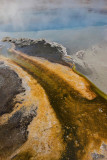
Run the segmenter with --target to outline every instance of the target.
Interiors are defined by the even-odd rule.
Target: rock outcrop
[[[19,93],[23,92],[24,90],[24,88],[22,86],[22,82],[20,78],[18,77],[17,73],[10,69],[10,67],[5,65],[3,61],[0,61],[0,94],[1,92],[0,99],[0,115],[5,114],[3,113],[8,113],[12,111],[14,105],[13,98]]]
[[[36,40],[29,39],[27,38],[22,38],[18,39],[7,37],[5,37],[1,40],[4,42],[10,42],[14,44],[16,49],[17,50],[29,55],[32,56],[44,58],[52,62],[58,63],[66,65],[68,65],[72,66],[73,60],[69,55],[69,57],[68,59],[66,48],[62,46],[62,45],[55,42],[51,42],[44,39]],[[70,62],[71,64],[68,63]]]

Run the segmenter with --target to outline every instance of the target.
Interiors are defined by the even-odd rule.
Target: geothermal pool
[[[5,22],[0,24],[0,38],[5,37],[3,36],[17,37],[15,38],[22,37],[36,39],[40,38],[44,38],[48,39],[52,41],[55,41],[62,44],[67,48],[68,52],[68,54],[72,54],[82,49],[86,49],[92,46],[93,45],[98,43],[106,39],[107,35],[106,31],[107,27],[107,12],[104,10],[92,8],[85,8],[81,7],[83,8],[66,8],[46,9],[38,11],[36,11],[33,9],[28,11],[24,10],[25,11],[20,11],[17,20],[14,15],[6,24]]]
[[[19,15],[14,15],[14,17],[10,17],[12,18],[6,23],[1,23],[0,27],[0,31],[9,31],[11,32],[16,31],[16,32],[20,30],[21,31],[25,32],[26,31],[32,31],[55,30],[68,29],[83,28],[91,26],[102,26],[107,25],[107,12],[104,10],[98,10],[94,8],[58,8],[54,9],[46,9],[38,11],[35,11],[34,9],[26,11],[27,10],[22,11],[22,10],[17,14]]]
[[[52,159],[57,160],[84,160],[107,159],[107,93],[107,61],[107,16],[106,12],[90,9],[63,9],[65,10],[58,9],[39,12],[32,11],[19,13],[22,18],[12,23],[4,24],[0,25],[0,39],[6,36],[17,38],[30,38],[30,46],[28,42],[29,39],[23,40],[25,39],[15,40],[15,45],[18,40],[19,44],[19,49],[17,45],[15,50],[10,43],[0,42],[0,68],[1,80],[0,93],[2,93],[0,104],[0,138],[0,157],[4,160],[9,159],[14,160],[41,159],[48,160]],[[48,57],[44,56],[44,49],[46,54],[54,58],[55,55],[63,54],[67,52],[66,59],[70,61],[71,66],[49,60]],[[71,58],[75,64],[77,71],[72,67]],[[32,46],[34,55],[26,53],[30,53]],[[48,40],[33,40],[31,39],[40,39],[43,38]],[[34,50],[38,49],[38,57]],[[22,43],[27,43],[27,47],[26,45],[22,47]],[[59,57],[55,56],[55,61]],[[49,42],[50,41],[54,41],[58,43]],[[39,54],[43,55],[40,58]],[[92,81],[95,85],[89,82]],[[22,32],[18,32],[19,29]],[[29,52],[24,52],[25,50]]]

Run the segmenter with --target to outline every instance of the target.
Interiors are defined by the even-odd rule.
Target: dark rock
[[[3,64],[3,62],[0,63],[3,65],[0,65],[0,94],[1,92],[0,99],[0,115],[5,114],[3,113],[7,113],[11,111],[13,106],[12,103],[13,103],[13,99],[18,93],[23,92],[22,81],[18,76],[17,73],[16,73],[7,66]]]
[[[22,51],[22,52],[31,56],[41,57],[46,59],[52,62],[58,63],[66,65],[68,65],[71,63],[67,63],[63,57],[66,55],[67,55],[66,48],[65,49],[62,45],[52,42],[50,42],[44,39],[34,40],[26,38],[15,39],[8,37],[4,37],[2,41],[5,41],[10,42],[10,41],[15,44],[16,48],[16,50]]]
[[[4,137],[2,138],[0,138],[0,159],[4,153],[5,155],[9,153],[11,154],[12,153],[18,148],[25,142],[26,142],[28,136],[28,132],[27,130],[28,126],[33,119],[37,114],[37,107],[31,106],[30,109],[31,107],[30,113],[27,113],[26,106],[25,108],[23,107],[18,111],[13,114],[10,118],[6,124],[2,125],[0,125],[0,137]]]
[[[1,65],[0,66],[0,116],[7,116],[8,118],[6,118],[4,123],[0,123],[0,159],[7,159],[3,157],[6,157],[12,154],[17,149],[23,145],[27,140],[28,136],[28,126],[33,119],[37,114],[37,105],[33,104],[29,105],[29,107],[23,106],[23,101],[24,101],[23,97],[17,100],[18,99],[14,99],[14,98],[16,95],[25,91],[25,88],[22,87],[22,80],[15,71],[10,68],[9,66],[5,65],[3,61],[0,61]],[[18,104],[17,105],[14,109],[14,107],[16,103],[20,103],[22,106],[18,108]],[[8,113],[8,115],[8,117],[6,113]],[[17,111],[16,109],[17,106]]]

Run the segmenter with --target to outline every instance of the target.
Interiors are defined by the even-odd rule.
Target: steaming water
[[[21,17],[21,21],[19,21],[19,23],[14,23],[17,21],[17,17],[4,24],[2,22],[0,25],[0,29],[1,33],[0,34],[0,38],[3,38],[4,36],[17,37],[24,37],[36,39],[41,38],[45,38],[52,41],[55,41],[62,44],[67,48],[68,52],[68,54],[72,54],[79,50],[88,48],[95,44],[96,44],[106,39],[107,25],[107,13],[96,10],[95,9],[91,10],[84,8],[67,9],[61,8],[63,9],[55,9],[39,11],[31,10],[25,11],[21,11],[20,13]]]
[[[16,13],[20,15],[20,19],[16,16],[13,17],[8,20],[5,24],[1,23],[0,26],[0,30],[3,31],[29,31],[48,30],[52,30],[69,29],[82,28],[90,26],[100,26],[107,25],[107,13],[95,10],[96,9],[91,10],[84,8],[77,8],[71,9],[67,8],[63,8],[59,9],[53,9],[49,10],[49,9],[41,11],[30,10],[26,11],[21,11],[18,13]]]
[[[45,38],[51,41],[54,41],[60,43],[67,48],[68,54],[72,54],[75,53],[80,50],[89,48],[96,44],[102,43],[103,41],[107,40],[107,26],[98,26],[96,27],[89,27],[78,29],[73,30],[75,29],[55,30],[47,30],[43,31],[29,32],[1,32],[0,35],[0,39],[1,39],[6,36],[8,36],[18,38],[22,37],[36,39]]]

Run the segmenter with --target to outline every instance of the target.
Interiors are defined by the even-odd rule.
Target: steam
[[[35,29],[38,30],[47,29],[48,26],[50,30],[52,27],[58,29],[58,27],[60,28],[62,24],[65,28],[67,24],[68,26],[71,20],[73,22],[71,11],[75,8],[79,8],[79,10],[81,13],[82,7],[101,9],[107,9],[106,7],[107,5],[107,1],[105,0],[60,0],[0,0],[0,3],[3,5],[0,5],[0,31],[16,31],[35,30]],[[59,8],[60,8],[59,12],[56,10],[55,12],[54,9]],[[51,12],[50,14],[49,10],[53,10],[52,14]],[[85,16],[85,12],[82,12],[84,14]],[[67,9],[70,8],[69,10]],[[32,11],[32,15],[31,13]]]

